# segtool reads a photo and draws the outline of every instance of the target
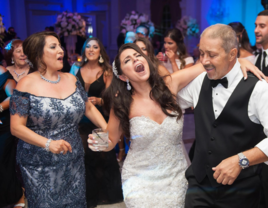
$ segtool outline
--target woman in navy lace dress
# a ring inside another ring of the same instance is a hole
[[[40,32],[32,35],[25,40],[23,44],[24,53],[33,64],[32,73],[21,79],[13,93],[10,103],[11,121],[11,133],[20,139],[17,150],[17,162],[19,163],[25,185],[25,191],[29,208],[49,207],[58,208],[86,208],[84,153],[82,142],[78,130],[78,123],[84,114],[98,127],[106,128],[106,123],[103,117],[91,102],[87,102],[87,95],[80,83],[72,74],[58,72],[63,66],[63,52],[60,45],[58,37],[54,32]]]

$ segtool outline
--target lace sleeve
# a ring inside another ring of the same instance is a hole
[[[88,101],[88,97],[86,92],[82,86],[82,85],[78,78],[76,76],[77,80],[76,85],[78,89],[81,96],[86,103]]]
[[[29,114],[30,103],[29,100],[29,94],[27,93],[25,93],[15,90],[14,89],[13,94],[10,99],[10,111],[11,115],[13,115],[17,114],[21,117],[27,117]]]

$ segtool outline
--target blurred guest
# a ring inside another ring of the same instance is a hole
[[[6,67],[6,61],[4,60],[4,56],[0,50],[0,65]]]
[[[9,27],[7,33],[6,31],[5,36],[3,40],[5,42],[9,41],[13,39],[17,39],[17,33],[15,31],[14,27]]]
[[[238,41],[239,48],[238,55],[239,58],[243,58],[248,60],[252,63],[255,64],[255,54],[254,56],[252,52],[253,52],[250,44],[248,35],[246,30],[242,23],[238,22],[234,22],[227,24],[232,27],[232,28],[236,33]]]
[[[193,56],[195,64],[200,63],[199,59],[200,57],[199,44],[197,44],[199,45],[195,47],[193,51]]]
[[[107,152],[94,152],[88,148],[87,143],[88,135],[92,133],[92,130],[98,128],[91,121],[85,117],[83,117],[79,124],[79,132],[83,142],[85,150],[86,183],[86,195],[88,207],[94,207],[100,204],[110,204],[122,201],[123,197],[121,185],[121,177],[115,151]],[[112,70],[109,62],[109,58],[101,41],[97,38],[90,38],[86,40],[82,49],[82,59],[81,63],[75,63],[72,67],[70,73],[77,76],[86,92],[87,92],[88,99],[103,115],[102,104],[103,106],[102,93],[110,84],[112,79]],[[109,120],[107,116],[105,120]]]
[[[49,28],[49,32],[50,31],[54,32],[55,30],[56,29],[52,26],[50,26]]]
[[[8,44],[5,48],[5,58],[7,65],[7,69],[13,77],[16,82],[17,82],[22,78],[24,77],[29,73],[30,67],[27,61],[27,57],[24,55],[22,44],[24,42],[18,39],[16,39],[11,41]]]
[[[158,53],[157,57],[163,64],[168,70],[171,73],[192,66],[194,63],[193,57],[192,59],[187,52],[185,44],[184,44],[182,32],[179,29],[176,28],[168,30],[164,37],[164,53]]]
[[[61,73],[60,70],[63,66],[63,52],[57,34],[53,32],[44,31],[30,36],[23,42],[23,50],[29,60],[32,64],[32,72],[19,81],[10,100],[11,126],[11,133],[20,139],[18,144],[17,153],[17,161],[21,170],[29,208],[44,207],[67,207],[86,208],[84,154],[82,142],[78,132],[78,123],[84,114],[97,126],[102,128],[106,128],[107,124],[100,113],[91,102],[87,102],[88,98],[80,82],[75,77],[68,73]]]
[[[267,56],[268,52],[268,29],[267,31],[268,25],[268,10],[263,10],[265,11],[260,12],[257,17],[255,21],[255,28],[256,46],[260,48],[259,49],[257,56],[256,54],[255,65],[266,75],[264,76],[268,76],[268,60]],[[267,208],[268,206],[268,176],[267,178],[268,172],[268,167],[266,163],[263,163],[262,171],[261,174],[262,194],[260,202],[260,208]]]
[[[124,44],[129,43],[133,43],[134,42],[136,38],[136,34],[134,32],[130,31],[126,33],[126,38],[125,36]]]
[[[4,67],[0,66],[0,179],[1,177],[0,184],[0,207],[4,207],[10,205],[14,205],[16,203],[15,207],[20,208],[25,207],[22,185],[17,177],[16,170],[16,138],[11,135],[10,128],[10,119],[9,104],[10,98],[16,85],[15,82],[10,74]]]
[[[121,34],[120,32],[118,36],[117,37],[117,44],[118,50],[121,46],[122,44],[123,46],[125,38],[125,34],[121,32]]]
[[[144,37],[148,39],[149,37],[149,28],[147,26],[140,24],[142,25],[139,25],[136,29],[136,33],[138,37]]]
[[[268,50],[268,29],[267,31],[268,23],[268,10],[263,10],[265,11],[260,12],[257,17],[255,23],[255,30],[256,44],[260,44],[262,46],[262,50],[261,50],[259,55],[256,56],[256,60],[255,64],[267,77],[268,75],[268,56],[267,58]],[[267,193],[268,195],[268,191],[267,189]]]

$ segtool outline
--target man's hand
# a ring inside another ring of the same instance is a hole
[[[218,181],[217,182],[222,184],[225,185],[231,185],[236,179],[240,173],[242,169],[239,165],[239,159],[238,155],[234,155],[234,156],[228,158],[224,160],[218,165],[217,166],[212,168],[213,171],[215,171],[213,175],[214,179]]]

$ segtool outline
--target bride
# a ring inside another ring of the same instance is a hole
[[[122,175],[122,181],[125,204],[130,208],[141,208],[161,207],[180,208],[184,207],[184,201],[187,188],[187,182],[184,175],[187,168],[187,162],[183,151],[182,132],[183,123],[182,116],[182,110],[176,102],[176,98],[174,95],[196,77],[205,70],[200,63],[188,69],[183,70],[166,77],[165,81],[160,77],[154,64],[141,51],[136,44],[126,44],[121,47],[113,65],[114,76],[111,84],[104,94],[104,107],[110,112],[110,116],[107,129],[109,133],[109,146],[105,150],[98,147],[93,135],[89,135],[88,143],[90,148],[94,151],[109,151],[114,148],[122,134],[131,139],[131,146],[123,166]]]

